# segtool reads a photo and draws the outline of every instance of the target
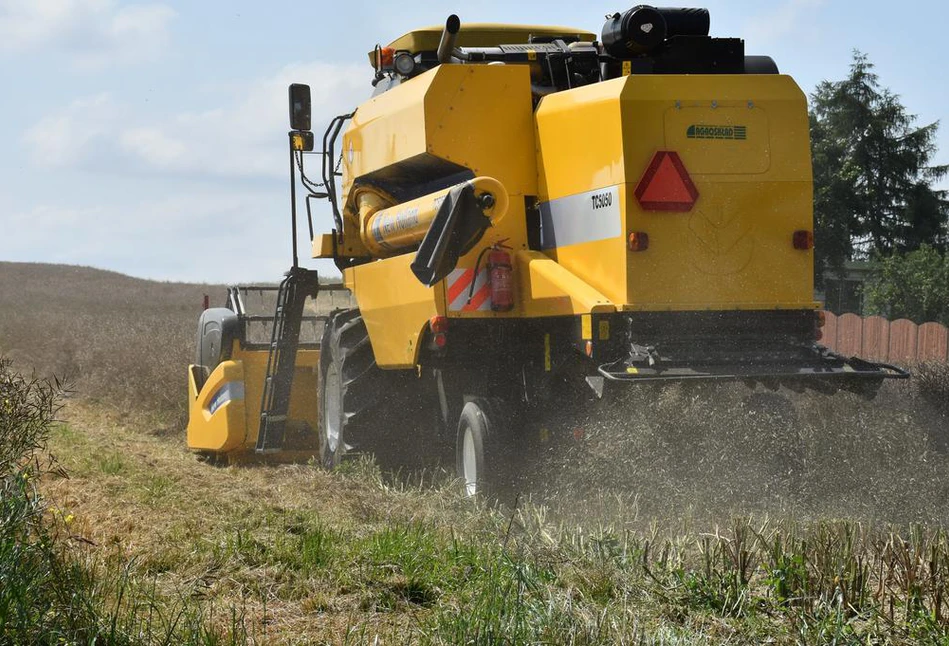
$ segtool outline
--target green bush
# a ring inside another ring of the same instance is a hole
[[[137,580],[131,562],[119,567],[102,567],[71,546],[70,515],[47,505],[37,485],[56,465],[47,457],[46,446],[63,390],[62,383],[26,378],[12,370],[10,361],[0,358],[0,644],[143,644],[162,643],[239,644],[248,640],[241,615],[234,611],[222,630],[214,627],[204,608],[184,598],[170,604],[159,598],[153,582]]]
[[[60,610],[57,603],[55,581],[65,574],[57,557],[46,507],[37,491],[36,484],[42,470],[38,456],[45,446],[49,428],[57,408],[57,387],[49,382],[28,380],[11,370],[8,360],[0,360],[0,582],[0,636],[14,643],[31,643],[48,632],[49,622],[59,621]]]
[[[942,253],[926,244],[917,250],[904,254],[898,253],[881,260],[877,274],[865,287],[866,300],[868,313],[882,315],[891,319],[906,318],[918,323],[934,321],[949,325],[949,254]]]

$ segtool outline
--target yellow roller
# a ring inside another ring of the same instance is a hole
[[[414,249],[420,244],[446,196],[460,184],[393,206],[387,206],[388,199],[379,193],[369,190],[360,191],[355,200],[358,206],[361,236],[363,243],[375,257],[385,257],[400,254]],[[485,213],[495,226],[507,212],[509,201],[508,193],[499,181],[490,177],[477,177],[464,183],[471,185]],[[484,200],[487,195],[492,199]]]

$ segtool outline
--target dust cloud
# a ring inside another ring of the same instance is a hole
[[[752,390],[741,384],[680,384],[628,388],[589,408],[575,421],[548,419],[553,440],[544,443],[535,460],[523,470],[519,483],[522,497],[549,507],[567,521],[607,521],[621,526],[649,519],[694,519],[699,523],[725,521],[733,514],[792,516],[801,519],[844,518],[901,524],[918,523],[949,525],[949,418],[945,409],[921,396],[914,382],[887,382],[872,402],[846,391],[831,395],[807,392]]]

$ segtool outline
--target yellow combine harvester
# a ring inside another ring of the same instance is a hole
[[[333,232],[313,236],[313,258],[333,258],[358,307],[328,313],[319,344],[300,345],[299,333],[305,300],[321,289],[314,273],[294,265],[279,289],[270,343],[254,345],[245,338],[248,316],[233,289],[227,308],[207,310],[200,321],[197,362],[190,368],[191,414],[187,443],[197,451],[226,456],[310,448],[330,467],[352,451],[421,453],[433,451],[429,431],[455,446],[458,474],[472,495],[504,481],[534,415],[595,404],[595,396],[640,382],[723,379],[832,391],[843,388],[874,392],[883,378],[907,376],[896,368],[837,355],[818,345],[823,316],[813,298],[812,181],[806,99],[800,88],[767,57],[745,55],[742,39],[709,37],[709,13],[702,9],[661,9],[641,5],[608,18],[600,36],[573,28],[477,24],[464,26],[452,15],[444,27],[416,30],[369,54],[374,73],[372,98],[331,123],[323,138],[321,183],[306,177],[303,159],[313,149],[308,86],[290,86],[291,201],[295,204],[296,173],[310,197],[329,198],[336,223]]]

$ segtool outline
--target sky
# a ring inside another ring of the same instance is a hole
[[[377,43],[385,44],[415,27],[442,23],[452,11],[464,21],[567,25],[599,32],[606,14],[629,8],[612,0],[517,2],[497,0],[386,2],[379,0],[322,1],[0,0],[0,239],[0,260],[77,264],[113,270],[143,278],[197,282],[275,281],[291,265],[287,141],[287,84],[305,82],[313,87],[313,129],[320,134],[331,116],[349,111],[370,94],[372,73],[366,54]],[[846,76],[855,48],[869,55],[883,84],[897,94],[921,125],[942,119],[936,163],[949,164],[949,90],[942,47],[949,18],[949,3],[818,0],[709,0],[712,36],[744,38],[748,54],[769,54],[809,95],[820,80],[838,80]],[[314,217],[317,233],[332,228],[328,205],[321,203]],[[302,237],[302,258],[309,257]]]

